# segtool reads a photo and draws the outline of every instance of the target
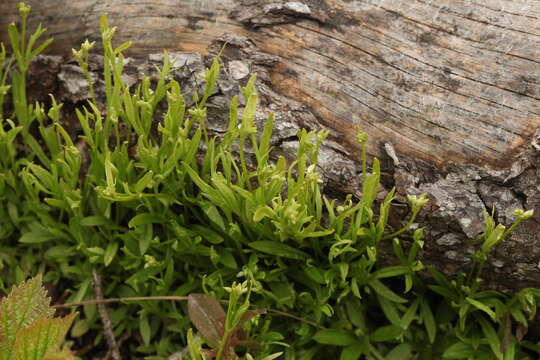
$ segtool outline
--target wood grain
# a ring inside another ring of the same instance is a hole
[[[434,207],[425,217],[435,230],[429,236],[439,243],[427,246],[425,253],[427,263],[444,263],[450,273],[458,270],[468,255],[464,252],[452,253],[482,228],[482,211],[492,206],[501,209],[498,221],[509,222],[512,216],[503,209],[513,207],[534,208],[536,214],[523,231],[516,234],[495,259],[506,266],[493,265],[493,274],[511,284],[540,284],[540,251],[535,244],[540,240],[540,127],[540,0],[322,0],[301,1],[239,0],[26,0],[33,8],[29,27],[43,23],[55,41],[49,52],[66,56],[85,39],[99,40],[99,16],[108,12],[109,23],[118,27],[116,42],[133,41],[129,55],[140,58],[164,50],[203,54],[214,52],[227,38],[230,44],[223,57],[228,69],[234,61],[243,61],[249,69],[260,73],[259,85],[264,111],[278,111],[279,148],[294,148],[294,133],[298,127],[307,125],[332,130],[322,168],[340,191],[356,191],[358,186],[357,147],[354,138],[356,126],[370,134],[369,153],[382,158],[389,175],[386,186],[396,185],[400,194],[407,192],[428,192]],[[0,1],[0,29],[16,19],[16,0]],[[401,165],[394,164],[384,150],[385,145],[394,148]],[[6,32],[0,32],[2,41],[6,41]]]
[[[311,14],[307,16],[284,11],[275,23],[266,24],[262,1],[227,1],[179,1],[167,0],[139,1],[115,0],[103,1],[29,0],[34,9],[30,23],[43,22],[56,40],[53,51],[66,54],[86,38],[98,40],[99,16],[108,12],[110,23],[119,27],[117,41],[133,41],[132,54],[158,52],[164,49],[205,53],[210,42],[224,33],[247,35],[262,51],[280,56],[281,62],[272,75],[273,83],[280,92],[310,106],[326,125],[343,134],[346,145],[353,148],[354,126],[360,126],[377,139],[372,148],[376,154],[382,142],[391,141],[399,152],[445,166],[448,162],[484,164],[498,168],[508,166],[515,155],[529,143],[532,135],[540,125],[540,6],[538,1],[431,1],[425,0],[309,1]],[[14,20],[14,0],[0,4],[0,12],[8,14],[0,20],[0,28]],[[236,6],[244,7],[231,17],[230,12]],[[250,32],[243,24],[252,26]]]

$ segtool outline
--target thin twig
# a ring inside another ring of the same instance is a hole
[[[320,329],[322,330],[326,330],[326,327],[312,321],[299,317],[289,313],[273,309],[267,309],[268,313],[274,313],[283,316],[291,318],[305,323]]]
[[[161,301],[165,300],[176,301],[187,301],[189,297],[185,296],[156,296],[154,297],[137,297],[115,298],[89,300],[71,303],[54,305],[53,307],[58,308],[64,308],[82,306],[86,305],[101,304],[109,303],[126,302],[153,301]],[[273,309],[267,309],[267,313],[275,313],[275,314],[291,318],[305,323],[320,329],[326,329],[325,327],[312,321],[299,317],[289,313]],[[226,300],[222,301],[226,303]]]
[[[121,360],[120,351],[113,332],[111,322],[104,302],[102,301],[97,303],[98,309],[103,326],[104,330],[104,334],[108,345],[110,354],[114,360]],[[96,296],[96,300],[104,300],[102,291],[101,286],[101,281],[100,277],[94,268],[92,271],[94,290]]]
[[[178,301],[187,301],[189,297],[185,296],[157,296],[153,297],[136,297],[116,298],[98,299],[62,304],[58,304],[51,306],[54,308],[65,308],[82,306],[87,305],[91,305],[111,303],[126,302],[150,301],[154,300],[161,301],[165,300]]]

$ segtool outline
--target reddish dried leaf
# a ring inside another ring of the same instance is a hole
[[[233,332],[233,333],[237,331],[248,321],[256,316],[262,314],[264,314],[268,311],[265,309],[259,309],[255,310],[249,310],[244,313],[241,319],[235,328]]]
[[[216,357],[217,356],[217,352],[216,350],[202,349],[201,348],[201,353],[203,354],[205,358],[209,358],[212,359]]]
[[[201,334],[204,339],[213,347],[218,347],[224,333],[224,325],[226,314],[221,305],[217,300],[205,294],[190,294],[188,297],[188,311],[190,319],[193,324]]]
[[[521,342],[528,331],[528,327],[522,324],[523,323],[518,323],[516,330],[516,337],[518,342]]]

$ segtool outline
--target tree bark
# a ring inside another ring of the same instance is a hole
[[[297,144],[295,134],[299,128],[326,129],[332,134],[321,152],[320,168],[325,177],[325,190],[329,194],[359,191],[358,147],[355,141],[355,128],[359,127],[370,135],[369,153],[382,159],[385,188],[396,186],[402,200],[406,193],[428,193],[430,200],[423,221],[429,225],[423,261],[451,274],[469,264],[474,246],[470,242],[483,228],[483,211],[495,207],[496,220],[509,225],[515,208],[535,209],[535,216],[495,250],[485,275],[491,288],[514,289],[530,286],[540,287],[540,233],[540,0],[318,0],[304,1],[258,0],[26,0],[33,8],[29,21],[31,29],[41,22],[55,39],[49,53],[65,58],[42,58],[48,69],[34,67],[41,75],[36,77],[34,91],[51,91],[72,104],[85,98],[82,76],[69,61],[72,48],[78,48],[85,39],[99,41],[99,17],[107,12],[110,25],[118,26],[116,42],[134,41],[128,53],[135,58],[128,66],[128,73],[135,82],[148,65],[161,58],[156,54],[167,48],[184,68],[175,69],[177,75],[193,86],[192,73],[201,71],[205,60],[227,42],[223,58],[226,73],[220,83],[220,91],[211,101],[226,108],[228,100],[248,78],[248,72],[258,72],[258,86],[261,94],[260,121],[270,110],[278,115],[274,143],[281,153],[290,154]],[[0,28],[6,29],[8,23],[17,20],[15,0],[0,2]],[[210,124],[218,134],[225,127],[217,111]],[[2,41],[6,42],[7,33],[2,32]]]

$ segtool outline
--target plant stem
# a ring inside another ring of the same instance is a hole
[[[188,296],[154,296],[152,297],[136,297],[114,298],[106,298],[102,299],[86,300],[78,302],[69,303],[52,305],[53,308],[65,308],[82,306],[89,305],[93,305],[109,303],[135,302],[144,301],[188,301]],[[317,323],[300,317],[289,313],[274,309],[267,309],[267,313],[274,313],[278,315],[286,317],[300,321],[317,328],[323,330],[327,328]],[[227,302],[229,301],[223,300],[221,302]]]

